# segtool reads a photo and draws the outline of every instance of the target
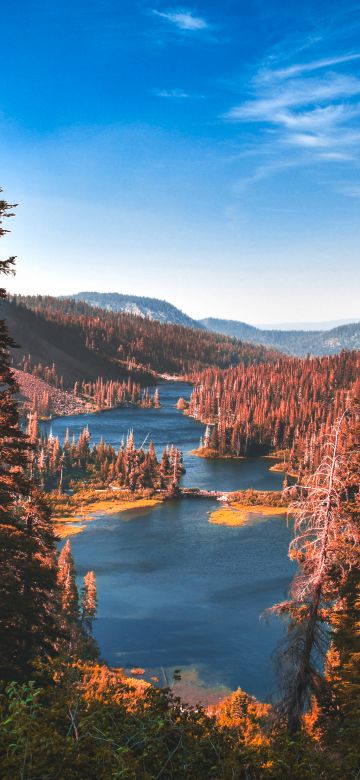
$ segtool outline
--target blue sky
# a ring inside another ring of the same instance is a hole
[[[360,250],[360,3],[258,0],[188,3],[97,0],[27,1],[2,5],[1,42],[2,60],[6,65],[0,97],[0,182],[9,201],[19,203],[11,234],[2,242],[4,251],[18,254],[18,275],[9,285],[13,291],[61,294],[87,289],[150,295],[167,299],[195,317],[217,316],[259,323],[358,317]]]

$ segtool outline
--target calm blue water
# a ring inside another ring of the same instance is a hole
[[[175,408],[179,397],[189,398],[192,386],[182,383],[174,382],[160,385],[160,400],[163,406],[159,409],[141,409],[132,407],[116,409],[100,413],[59,418],[51,422],[42,423],[41,428],[49,434],[51,430],[63,440],[68,427],[70,435],[78,436],[85,426],[89,427],[92,443],[98,442],[103,437],[106,442],[118,448],[122,437],[126,437],[128,430],[133,428],[136,446],[140,446],[146,438],[154,442],[158,456],[161,456],[163,448],[168,444],[174,444],[183,450],[186,473],[181,481],[183,485],[229,490],[233,490],[251,487],[262,490],[270,490],[281,489],[283,477],[280,473],[268,471],[272,461],[262,458],[210,461],[192,456],[191,451],[198,447],[200,438],[204,432],[204,425],[184,415]]]
[[[262,612],[274,603],[283,599],[294,569],[287,556],[290,532],[283,517],[256,518],[249,524],[234,528],[209,524],[208,513],[220,507],[218,502],[210,500],[184,499],[180,501],[167,502],[152,509],[134,510],[117,515],[100,517],[89,523],[83,533],[72,538],[72,546],[79,576],[91,568],[97,575],[99,603],[95,634],[104,658],[112,665],[144,667],[149,675],[156,675],[162,684],[172,682],[173,668],[181,668],[183,680],[177,687],[190,700],[186,683],[197,690],[199,699],[204,698],[204,686],[215,695],[239,686],[261,698],[269,697],[274,685],[270,656],[281,635],[282,625],[276,618],[261,619]],[[189,397],[190,387],[176,382],[160,386],[162,408],[158,410],[121,409],[95,415],[56,419],[51,425],[54,434],[64,435],[67,426],[76,435],[88,423],[93,442],[103,438],[117,446],[129,428],[133,428],[138,446],[149,432],[159,453],[165,444],[173,442],[183,450],[186,469],[182,484],[233,490],[250,487],[272,490],[281,487],[282,475],[269,471],[270,460],[262,459],[208,461],[191,456],[190,451],[197,446],[203,426],[178,412],[174,407],[179,395]],[[49,422],[42,427],[50,430]]]

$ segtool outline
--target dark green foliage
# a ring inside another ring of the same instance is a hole
[[[55,637],[54,620],[56,593],[56,569],[55,544],[50,522],[48,508],[29,478],[29,470],[32,454],[29,440],[20,429],[17,405],[15,399],[17,387],[9,366],[9,350],[14,344],[8,333],[4,320],[0,320],[0,677],[4,679],[21,679],[29,675],[34,660],[40,650],[45,657],[54,650]],[[7,275],[13,271],[14,258],[0,262],[0,273]],[[10,206],[0,200],[0,226],[4,217],[9,215]],[[0,227],[0,237],[7,231]],[[0,290],[0,297],[4,299],[5,291]]]
[[[249,754],[235,734],[227,730],[214,727],[214,721],[201,710],[185,709],[169,692],[150,689],[138,702],[134,701],[130,711],[126,706],[126,696],[118,695],[117,700],[112,699],[111,692],[102,700],[87,701],[77,690],[76,681],[63,680],[54,690],[40,691],[31,684],[20,687],[12,685],[0,697],[0,756],[3,780],[21,777],[31,780],[72,780],[122,778],[129,780],[154,780],[158,778],[185,780],[219,780],[246,779]],[[125,694],[129,686],[121,682],[117,688]],[[251,773],[252,778],[261,776]]]
[[[128,680],[119,678],[112,683],[105,674],[103,691],[99,691],[89,665],[84,671],[75,667],[59,670],[59,682],[49,689],[37,689],[32,682],[23,685],[11,684],[0,693],[0,759],[2,780],[13,780],[18,777],[24,780],[129,780],[260,780],[356,780],[356,773],[344,774],[340,756],[326,752],[303,731],[291,739],[282,731],[266,730],[253,740],[247,738],[245,721],[235,725],[222,726],[202,708],[186,707],[167,690],[148,689],[140,695]]]

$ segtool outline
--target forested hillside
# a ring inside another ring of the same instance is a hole
[[[88,378],[90,373],[112,379],[117,371],[133,370],[140,366],[144,374],[149,370],[154,372],[187,375],[212,365],[224,367],[241,363],[248,364],[276,360],[274,351],[201,330],[147,320],[130,314],[109,312],[72,300],[61,300],[48,296],[18,296],[6,305],[5,312],[15,337],[23,347],[19,355],[29,353],[48,365],[54,361],[60,374],[62,365],[68,365],[68,376],[83,373],[83,378]]]
[[[59,376],[63,377],[64,387],[72,387],[76,381],[87,380],[95,380],[100,376],[109,379],[115,379],[127,376],[127,367],[120,364],[116,365],[105,355],[87,346],[83,333],[76,326],[48,319],[26,307],[17,305],[14,301],[3,301],[2,312],[13,335],[14,340],[19,347],[12,351],[12,356],[15,366],[21,367],[22,361],[30,355],[32,365],[51,366],[54,362]],[[139,375],[147,383],[153,381],[152,377],[143,370]]]
[[[171,304],[159,299],[113,293],[81,292],[69,296],[73,301],[84,302],[96,308],[112,312],[125,312],[163,323],[178,324],[186,327],[202,329],[254,344],[264,345],[290,355],[305,356],[309,354],[316,355],[335,354],[344,349],[360,349],[360,322],[335,323],[331,327],[322,327],[304,329],[300,326],[291,328],[271,326],[258,327],[236,320],[227,320],[210,317],[199,320],[194,320]],[[66,300],[65,296],[61,296],[61,300]]]
[[[289,459],[292,468],[313,469],[317,464],[316,450],[324,436],[328,435],[332,425],[351,397],[358,397],[360,389],[360,353],[354,351],[321,358],[280,358],[277,363],[236,367],[223,371],[213,368],[198,375],[187,412],[193,417],[211,425],[205,434],[204,453],[243,455],[266,454],[281,449],[289,450]]]

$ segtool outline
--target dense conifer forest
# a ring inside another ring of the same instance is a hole
[[[39,432],[37,413],[30,415],[27,433],[34,450],[32,461],[32,475],[46,492],[55,491],[58,497],[66,489],[76,487],[80,481],[82,485],[102,487],[111,485],[115,489],[123,488],[138,493],[147,489],[151,491],[162,490],[176,494],[179,478],[184,471],[182,453],[173,445],[165,448],[159,462],[152,441],[145,452],[144,446],[136,449],[132,430],[128,433],[126,441],[122,440],[118,449],[101,440],[99,444],[91,446],[90,436],[88,428],[84,428],[78,438],[70,438],[68,431],[63,442],[53,435],[41,436]]]
[[[12,322],[25,322],[48,339],[52,338],[56,345],[73,340],[84,353],[93,355],[99,360],[108,361],[110,370],[114,371],[114,365],[123,370],[134,370],[137,366],[145,373],[149,370],[154,372],[187,375],[208,366],[227,367],[240,362],[247,364],[275,360],[276,353],[264,347],[243,343],[228,337],[177,325],[164,324],[131,314],[111,312],[94,308],[84,303],[68,299],[62,300],[48,296],[16,296],[7,306],[7,312]],[[25,350],[37,361],[34,348]],[[21,333],[26,339],[26,344],[22,341],[23,348],[28,342],[24,328]],[[106,371],[97,373],[94,379],[99,375],[107,377]],[[43,362],[51,366],[51,356]]]
[[[221,373],[216,367],[198,376],[189,411],[214,425],[216,418],[218,441],[211,441],[215,450],[242,451],[241,447],[292,448],[295,440],[310,454],[298,485],[292,488],[294,531],[289,553],[297,562],[297,571],[287,600],[273,607],[287,625],[287,637],[278,654],[278,693],[272,705],[261,703],[239,688],[211,710],[182,704],[169,689],[160,689],[120,669],[112,669],[102,662],[91,632],[97,605],[95,572],[86,573],[79,593],[69,540],[59,555],[49,503],[43,491],[48,479],[51,487],[75,468],[113,478],[132,488],[135,480],[169,481],[181,472],[181,456],[175,449],[164,453],[159,465],[150,446],[147,453],[136,449],[131,435],[116,454],[104,443],[91,451],[86,430],[76,442],[39,438],[36,418],[31,418],[27,434],[20,426],[16,384],[9,355],[15,346],[4,319],[0,319],[0,529],[1,544],[0,659],[0,773],[3,780],[81,780],[85,778],[147,780],[357,780],[360,771],[358,738],[360,723],[359,690],[359,512],[360,414],[358,398],[357,355],[349,353],[314,361],[281,359],[256,348],[216,339],[179,328],[148,323],[123,315],[110,315],[103,320],[82,305],[45,301],[46,321],[80,333],[86,349],[113,357],[123,343],[122,359],[156,363],[163,370],[196,370],[204,349],[204,363],[238,362],[243,358],[244,364]],[[12,215],[12,205],[0,200],[0,238],[6,231],[4,220]],[[0,261],[0,272],[4,277],[14,272],[14,257]]]
[[[237,456],[268,454],[275,451],[283,450],[289,470],[314,470],[319,462],[321,441],[328,435],[335,420],[351,399],[358,397],[360,389],[360,353],[344,351],[338,355],[304,359],[281,357],[274,363],[234,367],[224,371],[212,368],[196,376],[195,385],[186,413],[208,424],[200,449],[205,456],[231,454]]]

